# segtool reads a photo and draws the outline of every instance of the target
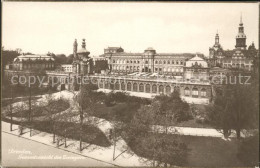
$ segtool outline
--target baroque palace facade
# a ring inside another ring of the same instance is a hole
[[[183,75],[185,62],[196,55],[195,53],[191,54],[192,53],[182,53],[178,54],[174,53],[157,53],[156,50],[150,47],[146,49],[145,49],[143,53],[133,53],[125,52],[123,51],[125,50],[120,47],[109,47],[105,49],[104,50],[104,54],[99,56],[105,58],[108,62],[111,72],[128,73],[138,72],[142,72],[157,73],[161,75],[163,74],[168,75]],[[199,55],[203,57],[203,56],[204,55],[200,54]]]
[[[150,47],[145,49],[143,53],[135,53],[125,52],[123,48],[119,47],[109,47],[104,50],[104,54],[93,58],[89,56],[90,52],[86,48],[85,38],[82,42],[81,49],[78,50],[77,39],[73,44],[73,54],[74,56],[72,65],[63,65],[64,71],[62,72],[53,71],[54,66],[46,66],[46,63],[52,63],[55,61],[50,57],[39,56],[34,59],[35,65],[29,67],[37,66],[36,62],[44,58],[42,67],[45,67],[47,76],[54,77],[59,79],[66,78],[66,80],[59,80],[60,89],[77,90],[74,84],[70,82],[73,79],[78,79],[85,75],[101,89],[115,90],[133,93],[145,95],[150,95],[150,97],[161,94],[169,94],[176,90],[180,91],[180,96],[189,103],[209,103],[214,95],[214,84],[209,80],[212,75],[226,74],[233,70],[233,68],[237,68],[245,70],[249,72],[255,69],[254,60],[259,60],[259,50],[256,49],[253,43],[247,48],[246,43],[246,36],[244,33],[242,18],[238,30],[238,34],[236,37],[236,42],[235,49],[231,50],[224,50],[220,44],[218,32],[215,36],[215,44],[209,50],[209,56],[205,57],[203,54],[193,53],[157,53],[156,50]],[[29,57],[23,60],[23,56],[19,56],[13,61],[14,66],[13,70],[6,70],[5,73],[9,76],[15,73],[25,73],[25,62],[29,60],[33,62]]]

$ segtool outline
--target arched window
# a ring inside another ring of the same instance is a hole
[[[152,87],[152,93],[157,93],[157,85],[154,84]]]
[[[150,93],[150,84],[146,84],[146,90],[145,88],[146,92],[146,93]]]
[[[159,88],[159,92],[160,94],[164,94],[164,89],[163,85],[160,85]]]
[[[123,81],[121,84],[121,90],[125,90],[125,83]]]
[[[99,88],[104,88],[103,81],[100,81],[99,84]]]
[[[119,84],[119,82],[116,82],[115,85],[115,90],[119,90],[120,89]]]
[[[131,91],[131,83],[129,81],[127,84],[127,91]]]
[[[167,64],[170,64],[170,61],[168,60]]]
[[[169,94],[171,93],[171,88],[168,84],[166,87],[166,93]]]
[[[186,96],[190,96],[190,90],[187,86],[184,91],[184,95]]]
[[[174,60],[172,60],[172,64],[175,64]]]
[[[159,64],[162,64],[162,61],[160,59]]]
[[[155,64],[158,64],[158,61],[155,61]]]
[[[163,61],[163,64],[166,64],[166,61]]]
[[[109,84],[106,80],[105,83],[105,89],[109,89]]]
[[[176,61],[177,66],[179,63],[179,61]]]
[[[197,88],[193,88],[192,91],[192,97],[198,97],[198,89]]]
[[[206,89],[202,88],[204,89],[201,89],[201,97],[206,97],[207,96],[206,93]]]
[[[139,84],[139,92],[144,92],[144,86],[141,82],[141,84]]]
[[[133,91],[136,92],[137,92],[137,83],[134,83],[133,86]]]

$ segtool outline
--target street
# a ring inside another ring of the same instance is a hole
[[[65,166],[85,166],[96,166],[101,167],[106,166],[110,167],[114,165],[96,160],[91,158],[60,149],[37,142],[15,135],[4,132],[2,132],[2,166],[14,167],[18,166],[23,167],[34,167],[38,165],[45,166],[60,166],[61,164]]]

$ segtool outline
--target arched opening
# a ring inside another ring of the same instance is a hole
[[[159,92],[160,94],[164,94],[164,89],[163,85],[160,85],[159,88]]]
[[[125,83],[123,81],[121,84],[121,90],[125,90]]]
[[[152,93],[157,93],[157,85],[154,84],[152,87]]]
[[[115,85],[115,90],[119,90],[120,89],[119,82],[116,82]]]
[[[101,88],[104,88],[103,81],[100,81],[98,85],[100,89]]]
[[[141,84],[139,84],[139,92],[144,92],[144,86],[141,82]]]
[[[131,91],[131,83],[129,81],[127,84],[127,91]]]
[[[170,94],[171,92],[171,88],[168,84],[166,87],[166,94]]]
[[[105,83],[105,89],[109,89],[109,84],[106,80]]]
[[[138,86],[137,83],[134,83],[133,86],[133,91],[136,92],[137,92],[138,87],[137,89]]]
[[[186,96],[190,96],[190,90],[187,86],[184,90],[184,95]]]
[[[193,88],[192,91],[192,97],[193,97],[197,98],[198,96],[198,89],[197,88]]]
[[[150,93],[150,84],[146,84],[146,89],[145,87],[146,93]]]
[[[201,88],[201,97],[205,98],[207,96],[206,91],[207,90],[203,88],[202,90]]]

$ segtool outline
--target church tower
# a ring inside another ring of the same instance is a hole
[[[236,43],[235,47],[236,49],[240,49],[245,50],[247,46],[246,45],[246,35],[244,33],[244,27],[242,21],[242,15],[240,18],[240,23],[238,29],[238,35],[236,37]]]

